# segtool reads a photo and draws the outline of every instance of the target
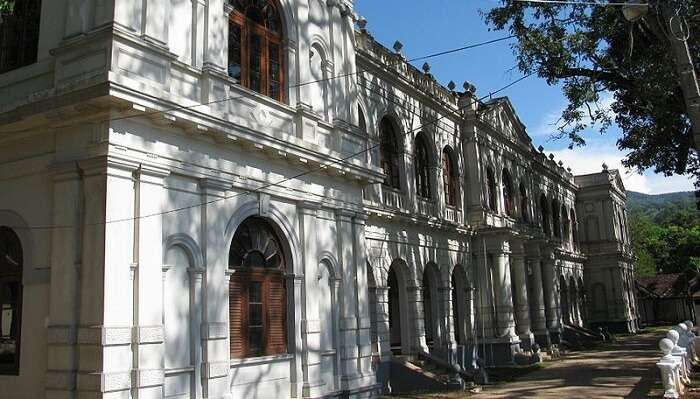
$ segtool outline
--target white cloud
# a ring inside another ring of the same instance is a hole
[[[588,146],[571,150],[567,149],[551,151],[557,161],[562,160],[566,167],[570,167],[575,175],[594,173],[602,171],[602,163],[607,164],[610,169],[618,169],[622,174],[623,183],[627,190],[651,194],[682,191],[689,191],[694,190],[692,180],[683,176],[666,177],[652,172],[641,174],[626,169],[622,164],[623,154],[613,144],[603,145]]]

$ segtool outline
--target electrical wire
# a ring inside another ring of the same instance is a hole
[[[607,2],[585,1],[565,0],[513,0],[515,1],[525,3],[532,3],[560,5],[574,5],[597,6],[625,6],[629,5],[640,6],[649,6],[649,3],[631,3],[623,2],[619,3]]]
[[[139,113],[134,115],[121,116],[94,121],[86,121],[69,124],[52,126],[51,129],[63,129],[71,127],[83,126],[86,124],[98,124],[148,116],[178,111],[194,109],[198,107],[216,104],[249,97],[249,95],[244,95],[234,96],[186,106],[177,106],[160,110]],[[515,36],[509,36],[477,43],[446,51],[430,54],[407,61],[410,62],[419,59],[435,58],[443,55],[450,54],[506,40]],[[358,69],[357,71],[337,75],[329,77],[285,86],[287,90],[297,88],[318,83],[327,82],[356,75],[365,71]],[[0,136],[25,133],[35,131],[38,129],[32,128],[5,131],[0,131]]]
[[[379,147],[381,143],[377,143],[362,150],[341,158],[332,159],[328,162],[320,166],[277,181],[265,184],[257,188],[244,191],[230,196],[226,196],[186,206],[175,208],[169,210],[133,217],[123,218],[83,224],[79,226],[75,225],[21,226],[7,226],[20,230],[38,230],[69,229],[78,227],[95,226],[126,222],[170,214],[209,205],[217,202],[224,201],[245,195],[249,195],[273,187],[280,186],[285,183],[315,172],[324,170],[331,166],[336,165],[375,149]],[[483,97],[475,99],[468,104],[458,109],[456,112],[466,109],[479,102],[491,96],[507,89],[532,76],[534,72],[521,77],[514,81]],[[432,124],[435,124],[446,117],[448,115],[443,115],[435,120],[426,123],[418,127],[405,132],[404,136],[417,132]]]

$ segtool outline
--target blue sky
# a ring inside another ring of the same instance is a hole
[[[377,40],[390,48],[397,39],[403,43],[403,52],[409,59],[470,44],[507,36],[507,32],[489,31],[479,11],[485,11],[498,4],[498,0],[355,0],[355,11],[368,20],[367,28]],[[604,135],[600,135],[595,129],[586,133],[587,147],[568,150],[568,140],[551,140],[551,133],[557,130],[552,124],[556,123],[559,114],[567,103],[559,88],[548,86],[545,81],[536,77],[531,77],[498,95],[507,95],[513,103],[519,116],[527,127],[536,147],[542,145],[547,153],[552,153],[573,169],[574,174],[599,172],[603,161],[612,168],[617,168],[624,172],[624,183],[627,189],[647,193],[658,193],[693,190],[692,181],[682,176],[667,177],[648,171],[643,175],[624,171],[620,161],[625,155],[614,145],[621,132],[616,128],[611,129]],[[452,79],[460,89],[465,80],[476,85],[478,95],[483,96],[520,77],[521,73],[515,68],[516,61],[510,47],[512,41],[505,41],[429,60],[432,74],[445,85]],[[419,68],[424,61],[416,62]]]

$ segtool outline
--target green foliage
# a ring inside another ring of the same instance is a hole
[[[535,73],[552,85],[560,85],[569,102],[562,114],[556,137],[569,138],[571,147],[585,144],[582,131],[594,125],[603,133],[615,122],[623,130],[623,136],[618,142],[619,148],[628,154],[623,163],[640,171],[652,168],[658,173],[693,175],[700,184],[700,157],[693,147],[692,127],[689,120],[673,56],[669,48],[669,43],[659,23],[661,11],[653,7],[645,18],[633,24],[625,20],[620,7],[606,6],[530,3],[513,0],[501,0],[501,4],[485,14],[486,21],[496,30],[508,30],[518,41],[512,46],[518,61],[518,68],[525,73]],[[696,0],[664,0],[663,4],[678,7],[680,15],[695,16],[700,14],[700,3]],[[700,52],[700,18],[689,18],[691,51],[697,63]],[[614,101],[610,109],[601,106],[601,99],[612,94]]]
[[[9,14],[13,12],[15,4],[15,0],[0,0],[0,13],[7,14]]]
[[[690,270],[700,271],[700,212],[696,209],[694,196],[692,192],[666,194],[653,196],[628,191],[628,208],[630,228],[634,250],[637,257],[636,270],[638,275],[643,276],[659,273],[672,273]]]

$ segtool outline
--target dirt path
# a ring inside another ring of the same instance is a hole
[[[655,363],[661,355],[657,347],[658,340],[664,336],[663,332],[657,331],[644,334],[619,338],[617,343],[604,346],[594,351],[569,353],[565,359],[553,362],[543,369],[535,371],[520,378],[516,381],[493,386],[487,386],[481,394],[470,396],[478,399],[505,398],[641,398],[658,397],[662,392]]]

